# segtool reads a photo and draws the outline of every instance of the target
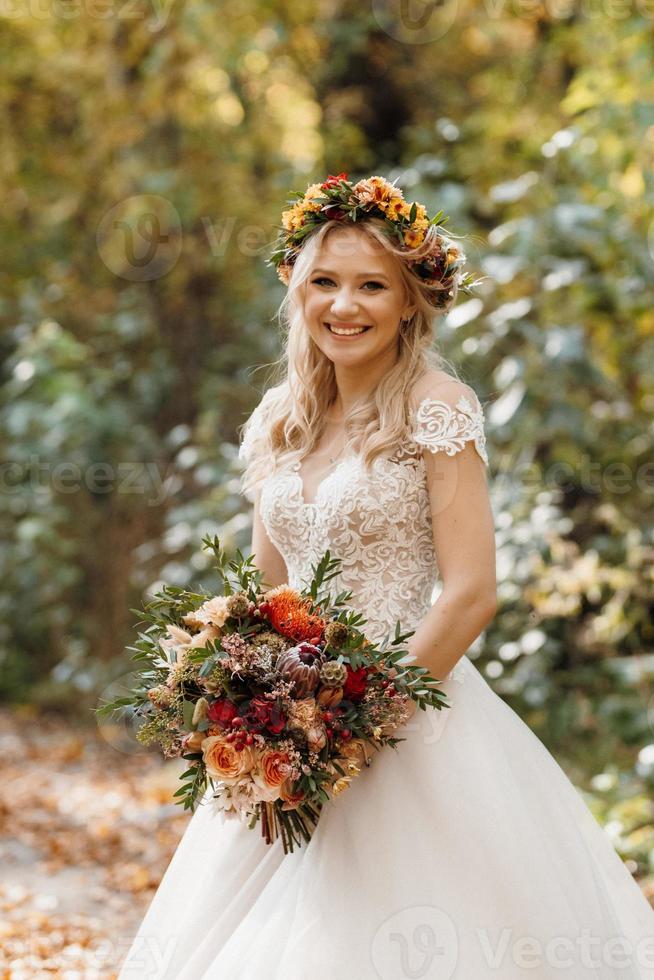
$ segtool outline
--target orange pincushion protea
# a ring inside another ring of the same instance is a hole
[[[265,594],[263,606],[266,615],[274,629],[284,636],[297,642],[306,641],[317,643],[321,641],[326,624],[322,618],[310,612],[310,600],[302,598],[296,590],[283,585],[269,591]]]

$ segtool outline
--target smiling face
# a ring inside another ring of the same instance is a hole
[[[325,355],[336,364],[351,366],[364,361],[368,364],[380,358],[396,358],[401,319],[410,316],[413,311],[407,298],[406,289],[395,259],[383,247],[364,232],[354,227],[338,229],[327,236],[316,252],[305,287],[304,310],[306,324],[313,340]],[[350,332],[338,335],[335,330]]]

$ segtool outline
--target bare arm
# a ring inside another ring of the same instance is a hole
[[[425,666],[436,679],[444,679],[494,616],[497,608],[496,557],[494,523],[484,464],[472,441],[466,441],[461,449],[452,455],[442,451],[424,451],[436,561],[443,584],[441,594],[422,620],[407,645],[419,665]],[[454,404],[462,387],[456,383],[441,388],[446,402]]]
[[[497,608],[496,586],[494,524],[482,461],[478,457],[472,444],[468,443],[462,451],[451,457],[441,453],[426,459],[427,466],[435,549],[443,584],[440,596],[424,617],[407,645],[419,665],[426,667],[435,678],[443,680],[493,617]]]
[[[288,574],[285,562],[281,554],[271,541],[267,533],[260,514],[260,492],[256,492],[255,497],[253,515],[252,551],[255,565],[263,572],[263,585],[271,588],[288,582]]]

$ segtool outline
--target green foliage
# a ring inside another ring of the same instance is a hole
[[[473,650],[478,668],[555,752],[591,777],[615,758],[647,794],[652,773],[633,774],[639,750],[653,741],[650,701],[654,631],[651,416],[654,408],[654,314],[651,303],[654,121],[649,23],[636,7],[615,18],[608,8],[523,14],[514,4],[482,9],[465,1],[433,37],[410,36],[390,15],[344,0],[325,8],[311,0],[284,6],[253,0],[227,19],[216,5],[174,6],[136,18],[4,18],[0,23],[0,110],[11,126],[3,137],[0,420],[7,475],[1,500],[0,695],[62,707],[82,704],[125,664],[123,649],[134,625],[129,611],[162,580],[194,591],[209,566],[190,562],[201,534],[218,532],[229,548],[249,545],[247,510],[239,493],[235,455],[237,428],[257,399],[263,378],[248,391],[251,368],[275,360],[280,343],[270,319],[283,290],[257,250],[236,237],[249,226],[270,243],[287,190],[344,170],[354,177],[385,174],[468,238],[468,261],[485,279],[476,299],[465,298],[436,332],[440,348],[477,390],[486,408],[497,532],[500,612]],[[152,278],[138,278],[139,262],[128,261],[144,213],[161,242]]]

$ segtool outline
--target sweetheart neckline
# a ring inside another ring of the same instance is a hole
[[[330,470],[326,474],[318,483],[316,487],[315,496],[313,501],[307,501],[305,496],[304,483],[300,471],[301,465],[301,461],[294,463],[291,468],[291,475],[295,478],[299,501],[303,508],[315,508],[318,504],[321,491],[325,483],[347,462],[351,462],[357,459],[356,455],[351,454],[344,457]]]
[[[342,459],[321,479],[317,485],[314,500],[308,502],[305,497],[304,485],[300,471],[301,461],[293,463],[288,471],[290,476],[294,480],[298,500],[303,509],[312,510],[322,503],[320,497],[324,487],[332,477],[336,475],[345,464],[360,462],[360,455],[356,453],[351,453]],[[411,455],[405,460],[399,461],[386,460],[390,462],[394,462],[398,465],[420,465],[422,458],[419,454],[415,456]]]
[[[324,485],[344,464],[358,459],[358,454],[351,453],[342,458],[339,463],[322,478],[317,485],[314,500],[310,502],[306,500],[304,484],[300,471],[302,461],[298,461],[292,464],[290,471],[295,480],[299,502],[304,509],[315,509],[319,502],[321,491]],[[437,404],[443,407],[452,414],[456,410],[462,411],[474,418],[481,410],[472,404],[466,394],[460,394],[454,407],[444,400],[427,396],[423,397],[417,406],[413,408],[416,418],[420,419],[422,412],[427,408]],[[409,437],[407,444],[415,441]],[[476,438],[474,446],[478,449]]]

